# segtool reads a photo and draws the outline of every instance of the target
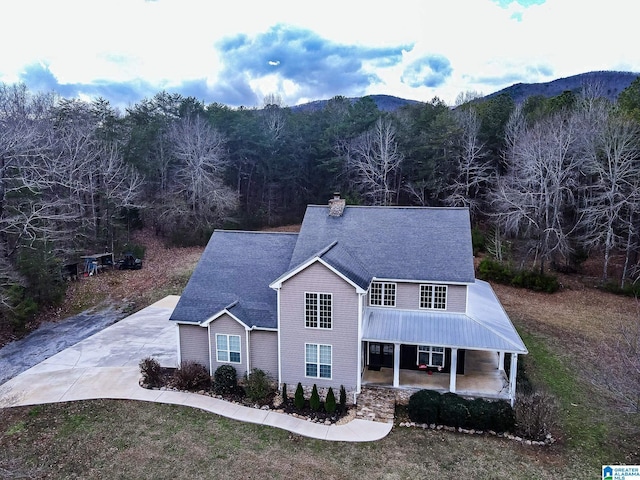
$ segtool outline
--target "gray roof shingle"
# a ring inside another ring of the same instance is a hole
[[[289,233],[244,232],[216,230],[209,241],[171,317],[172,321],[202,323],[225,308],[235,315],[249,327],[277,328],[277,293],[269,287],[269,283],[278,277],[287,269],[298,235]]]
[[[344,251],[355,259],[352,263],[343,258],[339,263],[350,268],[362,270],[357,264],[366,266],[365,270],[377,278],[468,283],[474,282],[473,257],[469,214],[466,208],[380,207],[346,206],[342,216],[330,216],[328,206],[308,206],[288,270],[293,270],[334,241]]]

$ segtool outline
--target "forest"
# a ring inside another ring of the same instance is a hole
[[[0,321],[18,330],[40,310],[62,301],[66,287],[62,267],[82,255],[96,251],[122,252],[130,247],[132,230],[147,227],[173,245],[205,244],[214,228],[256,229],[299,222],[307,204],[324,204],[337,191],[351,204],[379,205],[462,206],[470,209],[474,230],[485,235],[487,249],[498,261],[513,261],[509,246],[517,243],[521,251],[518,262],[541,272],[553,268],[576,269],[588,256],[599,255],[602,263],[602,284],[631,285],[639,278],[640,220],[640,77],[611,102],[597,85],[585,85],[580,92],[567,91],[555,97],[532,96],[517,105],[507,94],[484,99],[471,92],[461,93],[452,107],[437,98],[427,103],[410,103],[393,111],[380,111],[369,96],[354,101],[338,95],[315,110],[284,106],[276,93],[265,98],[263,108],[233,108],[163,91],[120,112],[103,99],[88,101],[63,98],[54,93],[31,93],[23,84],[0,84]],[[612,275],[612,257],[621,258],[622,266]]]

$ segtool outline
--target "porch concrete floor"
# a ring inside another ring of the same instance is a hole
[[[498,357],[495,352],[479,351],[473,351],[467,350],[465,356],[465,375],[457,375],[456,382],[456,394],[479,397],[508,399],[508,381],[504,372],[498,370]],[[430,375],[422,371],[401,369],[399,378],[400,388],[427,389],[448,393],[450,377],[448,373],[434,373]],[[393,368],[383,368],[378,371],[365,369],[362,381],[362,385],[393,386]]]

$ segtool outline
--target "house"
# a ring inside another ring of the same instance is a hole
[[[458,208],[348,206],[337,196],[326,206],[308,206],[299,234],[215,230],[172,315],[178,331],[178,360],[195,361],[206,366],[212,374],[222,364],[232,364],[241,376],[257,367],[267,372],[281,384],[344,388],[356,394],[367,384],[379,384],[397,388],[431,388],[474,396],[515,400],[517,358],[528,351],[489,284],[475,279],[468,209]],[[505,358],[509,357],[508,376],[505,372]]]

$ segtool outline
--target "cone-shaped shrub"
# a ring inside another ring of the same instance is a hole
[[[287,387],[286,383],[283,383],[282,388],[282,400],[285,404],[288,400],[287,395]]]
[[[299,410],[303,410],[305,401],[304,396],[304,392],[301,383],[299,382],[296,389],[294,399],[294,403],[295,407]]]
[[[331,387],[330,387],[327,394],[325,401],[325,405],[324,406],[327,413],[334,413],[336,409],[336,401],[335,396]]]
[[[345,387],[341,384],[339,395],[339,403],[341,412],[344,412],[346,407],[346,392]]]
[[[318,411],[320,408],[320,398],[317,389],[316,384],[313,385],[311,396],[310,399],[310,407],[312,411]]]

